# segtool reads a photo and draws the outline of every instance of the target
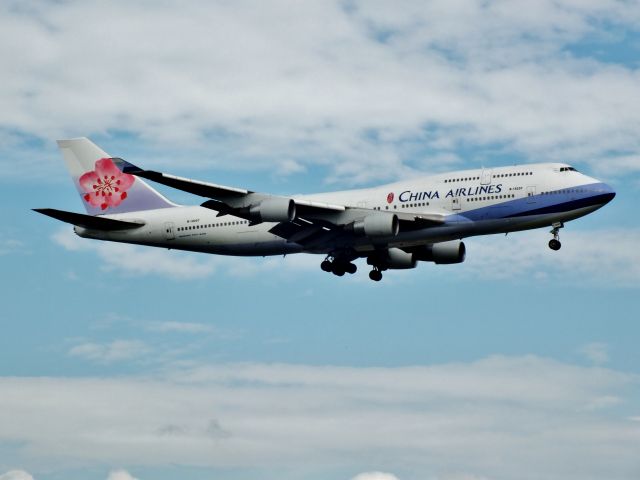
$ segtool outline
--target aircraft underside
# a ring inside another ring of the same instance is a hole
[[[333,243],[325,243],[318,245],[309,244],[305,245],[287,241],[269,234],[263,239],[252,242],[245,241],[221,244],[187,241],[178,237],[170,241],[156,242],[138,241],[130,237],[122,238],[116,232],[105,237],[103,232],[92,232],[76,228],[77,233],[85,237],[186,251],[232,256],[269,256],[301,253],[325,255],[325,259],[321,264],[322,270],[341,276],[347,273],[355,273],[358,269],[353,262],[360,258],[367,258],[367,262],[372,268],[370,276],[375,282],[382,278],[382,271],[389,269],[405,269],[412,268],[420,261],[429,261],[437,263],[460,263],[465,260],[466,248],[460,240],[474,236],[514,232],[549,226],[553,226],[553,237],[549,244],[550,248],[558,250],[560,246],[558,231],[566,222],[584,216],[598,209],[602,205],[592,205],[568,211],[475,221],[463,220],[461,215],[455,222],[408,232],[401,232],[393,238],[381,238],[374,241],[367,238],[359,238],[355,243],[353,237],[338,239]],[[440,260],[434,257],[432,250],[435,244],[450,248]]]

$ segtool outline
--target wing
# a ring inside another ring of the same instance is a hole
[[[259,193],[245,189],[231,187],[175,176],[160,172],[142,169],[120,158],[113,158],[114,163],[125,173],[132,174],[180,190],[211,199],[204,202],[202,206],[217,211],[221,215],[231,214],[235,216],[249,220],[254,223],[258,223],[262,221],[289,221],[299,215],[303,216],[327,213],[342,212],[346,210],[345,206]]]
[[[362,234],[374,233],[385,237],[385,230],[382,226],[388,225],[387,234],[392,236],[401,231],[408,231],[421,229],[444,223],[445,217],[440,214],[412,214],[378,210],[321,202],[299,198],[273,195],[180,177],[150,170],[145,170],[119,158],[113,158],[114,163],[123,171],[179,190],[208,198],[201,206],[217,211],[219,216],[228,214],[248,220],[253,224],[264,222],[273,222],[277,224],[269,231],[289,241],[305,245],[319,244],[339,241],[349,243],[349,239]]]

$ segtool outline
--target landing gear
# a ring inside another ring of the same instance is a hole
[[[559,239],[559,229],[564,227],[563,222],[559,222],[557,223],[552,224],[553,229],[549,232],[552,233],[554,237],[552,240],[550,240],[548,244],[550,249],[554,250],[555,251],[559,250],[561,247],[561,243]]]
[[[382,273],[381,271],[377,269],[374,269],[369,272],[369,278],[374,281],[379,282],[382,278]]]
[[[346,270],[341,262],[338,262],[334,261],[332,265],[332,273],[337,276],[343,276],[346,272]]]
[[[352,274],[356,273],[357,269],[356,265],[348,260],[343,258],[328,256],[320,265],[321,269],[326,272],[330,272],[337,276],[343,276],[347,273]]]
[[[388,270],[388,265],[385,261],[385,253],[375,252],[367,257],[367,264],[373,268],[369,273],[369,277],[372,281],[379,282],[383,276],[382,272]]]

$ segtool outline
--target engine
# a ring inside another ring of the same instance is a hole
[[[271,222],[286,222],[294,220],[296,216],[296,207],[295,202],[291,199],[273,197],[275,198],[268,198],[255,205],[251,206],[249,211],[252,218],[254,218],[258,221]]]
[[[376,266],[382,270],[391,269],[410,269],[416,267],[417,262],[412,253],[408,253],[398,248],[389,248],[388,250],[369,256],[366,262],[370,265]]]
[[[437,264],[450,264],[461,263],[465,260],[466,252],[465,244],[459,240],[453,240],[434,244],[429,246],[425,246],[424,249],[414,252],[413,256],[415,260],[435,262]]]
[[[399,230],[399,221],[397,215],[391,214],[378,213],[369,215],[360,220],[355,221],[353,224],[353,229],[356,234],[371,237],[396,236]]]
[[[414,258],[413,254],[406,252],[398,248],[390,248],[388,251],[388,268],[393,269],[408,269],[415,268],[417,263]]]

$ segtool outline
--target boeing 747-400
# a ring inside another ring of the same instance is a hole
[[[549,248],[560,250],[559,231],[565,223],[593,212],[612,200],[616,194],[610,186],[563,163],[542,163],[466,170],[409,179],[377,187],[319,194],[290,196],[274,195],[184,178],[138,167],[122,159],[110,156],[85,137],[57,142],[87,213],[83,214],[47,208],[35,211],[74,225],[75,233],[85,238],[223,255],[258,256],[304,253],[324,255],[321,269],[339,276],[356,273],[356,259],[364,258],[371,267],[369,277],[378,282],[386,269],[413,269],[420,262],[451,264],[464,262],[466,249],[462,240],[467,237],[552,227]],[[187,206],[175,204],[151,187],[145,180],[155,182],[202,197],[201,205]]]

